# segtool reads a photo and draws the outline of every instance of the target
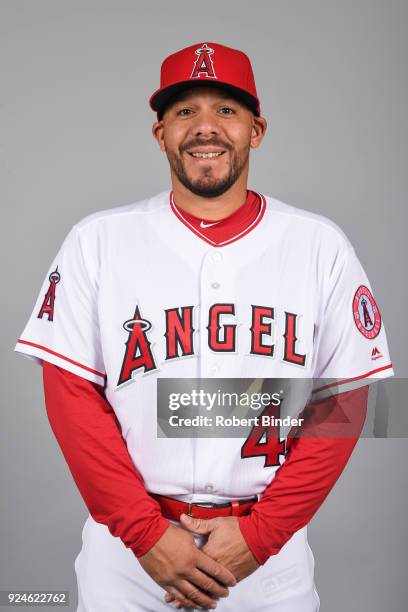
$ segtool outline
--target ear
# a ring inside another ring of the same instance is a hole
[[[152,127],[152,133],[154,137],[157,141],[160,147],[161,151],[165,152],[164,139],[164,133],[163,120],[160,120],[155,122]]]
[[[257,148],[261,143],[263,139],[267,129],[267,122],[265,118],[260,116],[253,116],[253,122],[251,136],[251,140],[250,144],[251,148]]]

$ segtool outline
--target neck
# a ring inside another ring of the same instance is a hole
[[[178,207],[193,215],[202,219],[219,220],[229,216],[244,204],[247,198],[247,176],[241,175],[237,181],[226,192],[219,196],[212,198],[206,198],[195,194],[188,190],[172,172],[172,184],[174,200]]]

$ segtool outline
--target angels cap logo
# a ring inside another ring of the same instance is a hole
[[[356,292],[353,301],[353,312],[354,320],[358,330],[368,339],[373,339],[379,334],[381,327],[381,316],[376,303],[369,289],[365,286],[361,285]]]
[[[213,63],[211,56],[214,52],[214,49],[210,48],[205,42],[201,47],[195,50],[197,57],[195,61],[191,76],[190,78],[200,78],[200,75],[204,75],[208,78],[217,78],[215,74]]]

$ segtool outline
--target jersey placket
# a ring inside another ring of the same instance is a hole
[[[200,280],[199,335],[199,374],[200,378],[214,379],[213,393],[219,388],[216,381],[219,378],[224,378],[230,374],[232,365],[230,361],[234,358],[234,352],[214,351],[210,345],[210,312],[212,307],[217,304],[235,304],[234,278],[236,273],[232,268],[228,250],[213,247],[204,255],[199,276]],[[209,472],[208,465],[211,456],[213,444],[217,445],[216,433],[213,425],[212,431],[215,437],[197,437],[195,452],[195,475],[194,490],[197,495],[205,495],[205,498],[218,495],[224,492],[219,490],[221,483],[217,482],[217,474]],[[222,329],[223,325],[237,324],[236,315],[224,314],[219,317],[220,332],[219,341],[224,341]],[[205,410],[200,413],[212,417],[212,414]],[[206,431],[208,436],[208,427]]]

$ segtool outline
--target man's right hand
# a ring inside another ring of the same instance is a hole
[[[218,597],[227,597],[229,592],[227,587],[235,585],[237,581],[232,573],[200,550],[196,545],[192,534],[174,524],[170,524],[166,531],[151,549],[138,559],[144,569],[152,578],[156,582],[172,595],[185,607],[196,608],[206,607],[212,609],[216,608]]]

